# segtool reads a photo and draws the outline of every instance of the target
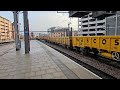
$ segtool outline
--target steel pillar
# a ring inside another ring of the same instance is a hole
[[[13,11],[14,19],[14,23],[15,35],[15,39],[16,47],[16,51],[20,50],[21,42],[20,44],[19,36],[18,23],[18,11]]]
[[[72,49],[73,48],[72,45],[72,26],[69,31],[69,35],[70,43],[70,48]]]
[[[30,45],[29,32],[29,28],[28,15],[28,11],[23,11],[24,25],[24,34],[25,48],[25,54],[29,53],[30,49]]]

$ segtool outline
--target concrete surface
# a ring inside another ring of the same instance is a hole
[[[65,56],[55,50],[44,44],[40,42],[35,40],[31,40],[30,42],[31,46],[30,53],[28,54],[24,54],[24,44],[22,41],[22,47],[20,51],[16,51],[15,46],[15,44],[11,44],[3,46],[0,46],[0,79],[99,79],[101,78],[83,67],[72,61],[72,60]]]

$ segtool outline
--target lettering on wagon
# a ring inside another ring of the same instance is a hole
[[[102,44],[106,44],[106,39],[103,39],[102,42]]]
[[[79,38],[76,38],[76,41],[79,41]]]
[[[93,42],[96,43],[96,39],[93,39]]]
[[[83,39],[81,39],[81,42],[83,42]]]
[[[83,39],[81,39],[80,45],[82,45]]]
[[[119,40],[117,38],[115,41],[115,45],[119,45]]]
[[[87,39],[87,44],[89,41],[87,37]]]

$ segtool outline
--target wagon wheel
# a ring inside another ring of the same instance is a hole
[[[119,53],[117,52],[113,52],[112,55],[112,59],[114,60],[118,60],[120,57]]]
[[[83,50],[83,54],[86,55],[88,55],[89,51],[88,48],[84,48]]]

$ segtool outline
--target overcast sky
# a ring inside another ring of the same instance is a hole
[[[72,26],[74,30],[78,30],[78,18],[71,18],[70,20],[69,15],[68,13],[57,13],[57,11],[29,11],[28,14],[30,29],[32,31],[43,31],[41,30],[46,31],[48,28],[53,27],[59,26],[62,27],[68,27],[68,22],[69,22],[73,23],[71,25],[71,28]],[[0,16],[4,17],[8,19],[12,22],[13,22],[13,13],[10,11],[0,11]],[[23,31],[23,15],[24,14],[20,13],[19,18],[21,25],[21,31]]]

